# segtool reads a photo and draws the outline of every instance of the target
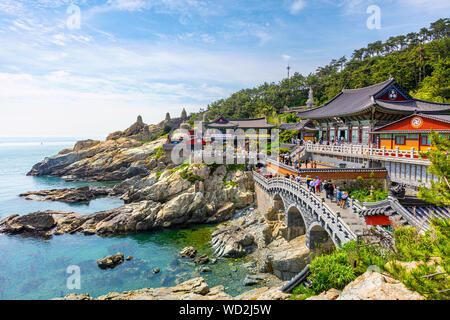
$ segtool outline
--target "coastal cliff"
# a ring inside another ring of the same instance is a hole
[[[165,139],[162,136],[167,120],[152,126],[143,123],[142,118],[138,117],[137,121],[127,129],[110,134],[105,141],[87,140],[78,141],[72,148],[62,150],[56,155],[49,157],[34,165],[27,175],[36,176],[57,176],[69,181],[119,181],[136,176],[144,176],[154,169],[158,170],[173,166],[167,157],[156,157],[157,153],[161,148]]]
[[[86,215],[72,212],[58,212],[54,211],[36,212],[24,215],[12,215],[0,222],[0,233],[13,234],[23,234],[47,237],[51,235],[81,233],[87,235],[91,234],[110,235],[158,230],[166,228],[181,227],[204,223],[217,223],[231,218],[237,209],[241,209],[254,204],[253,182],[251,173],[240,170],[231,170],[224,166],[212,167],[205,165],[193,165],[191,166],[181,166],[175,169],[167,169],[162,172],[154,172],[142,178],[136,177],[126,180],[114,187],[113,192],[120,194],[127,204],[117,208]]]

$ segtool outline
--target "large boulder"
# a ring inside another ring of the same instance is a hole
[[[190,247],[186,247],[180,252],[180,256],[188,258],[194,258],[196,256],[197,252],[197,251],[194,247],[188,246]]]
[[[288,242],[281,238],[272,242],[268,247],[269,254],[268,259],[271,265],[270,269],[272,269],[275,275],[282,280],[289,280],[303,270],[310,260],[311,259],[310,252],[306,245],[306,236],[304,235]]]
[[[254,237],[239,226],[232,226],[228,227],[222,227],[217,230],[213,232],[211,242],[217,256],[221,257],[232,258],[239,258],[244,256],[250,253],[254,248],[255,243],[254,241]]]
[[[422,300],[424,299],[419,293],[411,291],[405,287],[405,285],[399,281],[376,272],[372,272],[368,271],[354,280],[344,288],[337,300]]]
[[[110,255],[109,255],[101,259],[97,260],[98,267],[102,269],[106,269],[108,268],[112,269],[121,264],[124,262],[124,254],[122,253],[116,253],[118,254]]]
[[[56,222],[52,215],[47,212],[35,212],[30,214],[19,216],[21,215],[13,215],[7,218],[0,222],[0,233],[11,234],[19,234],[37,236],[48,236],[49,233],[56,224]]]
[[[28,200],[47,201],[55,201],[71,203],[87,203],[91,200],[99,197],[103,197],[109,195],[109,189],[105,187],[93,187],[86,186],[82,187],[76,188],[56,189],[37,191],[31,191],[18,195]]]

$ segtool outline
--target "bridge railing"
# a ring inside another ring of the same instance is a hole
[[[265,187],[265,189],[275,188],[279,188],[295,194],[303,199],[308,201],[315,206],[315,211],[320,213],[320,217],[330,226],[335,227],[337,232],[344,234],[345,238],[349,241],[356,238],[356,234],[351,229],[342,218],[332,211],[326,203],[324,199],[317,196],[299,182],[298,182],[284,178],[276,177],[268,179],[261,175],[261,174],[254,171],[253,174],[255,180]]]
[[[307,168],[297,169],[291,166],[285,164],[273,159],[267,157],[266,162],[267,163],[273,164],[273,165],[290,171],[295,173],[302,174],[300,173],[319,172],[370,172],[384,172],[387,170],[384,168],[330,168]]]
[[[306,144],[306,150],[309,152],[337,153],[355,155],[373,156],[390,157],[399,159],[420,159],[420,155],[418,151],[417,152],[413,146],[410,150],[400,150],[398,146],[396,149],[387,149],[386,147],[380,148],[374,148],[370,146],[360,145],[354,145],[350,144],[346,145],[332,145],[310,144]]]

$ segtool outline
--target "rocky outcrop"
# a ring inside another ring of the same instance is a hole
[[[173,287],[153,288],[147,288],[119,293],[113,292],[93,299],[89,294],[70,294],[62,298],[58,298],[54,300],[143,300],[234,300],[283,300],[288,299],[291,295],[280,292],[280,286],[256,288],[246,292],[234,298],[225,292],[223,286],[219,286],[210,288],[203,278],[199,277],[187,281]]]
[[[273,208],[270,208],[266,214],[262,215],[255,209],[247,210],[243,215],[222,224],[212,235],[212,243],[216,255],[227,257],[241,257],[249,254],[256,262],[256,271],[275,274],[280,280],[289,280],[301,271],[310,262],[311,258],[310,252],[306,245],[306,235],[300,236],[290,241],[285,240],[283,232],[275,226]]]
[[[308,298],[308,300],[323,300],[327,299],[332,300],[422,300],[424,299],[419,293],[411,291],[405,287],[405,285],[399,281],[390,277],[377,272],[372,272],[368,271],[354,280],[345,287],[342,292],[332,289],[319,295]]]
[[[219,167],[212,173],[210,168],[206,165],[194,165],[178,170],[165,171],[158,179],[155,173],[137,182],[137,189],[131,186],[123,196],[128,203],[118,208],[86,215],[67,212],[46,211],[47,218],[55,222],[45,226],[45,231],[39,226],[35,232],[51,235],[74,233],[109,235],[158,230],[166,228],[184,227],[204,223],[217,223],[231,218],[237,209],[253,204],[252,178],[251,173],[239,171],[227,172],[224,166]],[[30,231],[38,221],[30,218],[39,214],[33,213],[20,217],[20,221],[24,219],[28,221],[26,225],[11,216],[0,223],[0,233],[30,233]],[[195,192],[195,184],[191,181],[190,177],[203,180],[208,187],[204,188],[204,192]],[[240,181],[240,184],[224,185],[223,180]],[[131,180],[136,181],[136,177]]]
[[[195,263],[201,265],[207,264],[210,260],[208,256],[209,255],[204,254],[200,256],[199,256],[195,259]]]
[[[253,235],[249,234],[245,230],[238,226],[233,226],[229,227],[221,227],[217,230],[213,232],[211,242],[213,247],[215,251],[214,254],[219,257],[232,258],[239,258],[244,256],[253,251],[255,244]]]
[[[338,298],[341,293],[342,292],[333,288],[329,290],[321,293],[321,294],[307,298],[306,300],[335,300]]]
[[[101,259],[97,260],[97,264],[99,268],[104,269],[108,269],[108,268],[112,269],[121,264],[124,262],[124,254],[122,253],[118,253],[113,255],[109,255]]]
[[[247,291],[240,295],[235,297],[234,299],[237,300],[285,300],[289,299],[290,295],[285,293],[281,292],[280,287],[263,287],[259,288],[256,288],[249,291]]]
[[[84,187],[75,188],[59,189],[46,190],[38,191],[31,191],[20,194],[19,196],[24,198],[28,200],[47,201],[55,201],[71,203],[87,203],[94,199],[99,197],[103,197],[108,195],[110,191],[107,187],[92,187],[86,186]]]
[[[225,292],[223,286],[218,286],[211,289],[203,278],[199,277],[187,281],[173,287],[153,288],[147,288],[119,293],[113,292],[95,299],[96,300],[230,300],[233,298]],[[65,300],[94,300],[87,294],[70,294],[61,299]]]
[[[170,159],[163,157],[157,160],[153,157],[162,146],[165,139],[164,137],[151,142],[147,142],[153,137],[157,137],[162,129],[160,125],[156,125],[151,128],[142,122],[142,118],[139,117],[137,122],[123,132],[121,131],[109,135],[106,141],[83,140],[76,143],[73,148],[63,150],[56,155],[48,157],[33,166],[28,175],[43,176],[56,176],[61,177],[69,181],[121,181],[136,176],[145,176],[153,169],[157,167],[163,168],[170,167]]]
[[[303,235],[288,242],[282,238],[275,240],[267,246],[266,255],[266,260],[269,265],[268,268],[279,278],[283,280],[289,280],[303,270],[306,265],[310,262],[311,258],[310,251],[306,246],[306,236]]]
[[[45,212],[37,212],[21,216],[19,215],[13,215],[7,218],[0,222],[0,233],[11,234],[21,234],[27,236],[32,236],[45,237],[49,235],[56,225],[56,221],[53,216]]]
[[[180,252],[180,256],[188,258],[194,258],[196,256],[197,252],[197,250],[193,247],[186,247]]]

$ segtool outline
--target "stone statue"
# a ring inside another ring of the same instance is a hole
[[[139,114],[137,118],[137,123],[142,124],[143,122],[143,120],[141,116]]]
[[[171,117],[170,119],[170,113],[168,112],[167,111],[165,119],[166,121],[170,121]]]
[[[405,185],[394,182],[392,182],[390,187],[389,188],[389,195],[397,198],[402,199],[405,197],[406,190],[405,189]]]
[[[308,108],[312,108],[313,107],[315,102],[314,99],[313,95],[313,91],[312,87],[309,87],[309,94],[308,99],[306,103],[306,105]]]

